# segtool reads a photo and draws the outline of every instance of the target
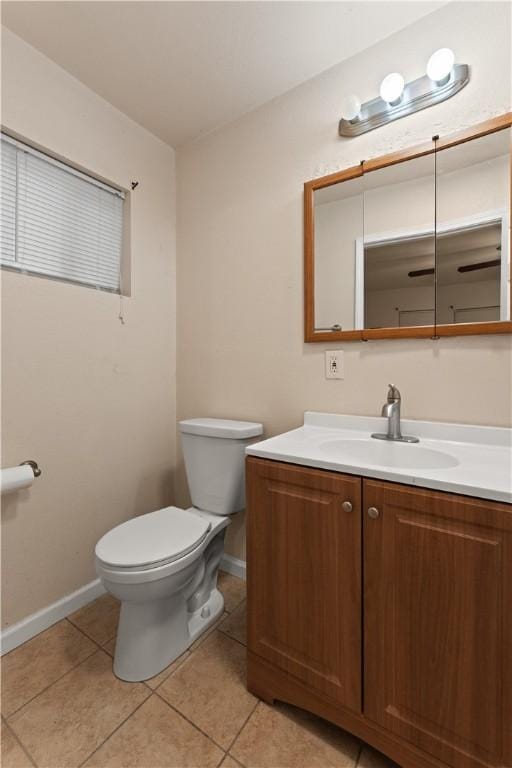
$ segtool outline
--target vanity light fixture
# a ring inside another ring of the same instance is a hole
[[[398,71],[384,77],[380,87],[380,96],[362,104],[356,95],[346,96],[342,103],[342,117],[339,123],[339,136],[350,137],[360,135],[390,122],[446,100],[457,93],[469,82],[470,76],[469,66],[465,64],[456,64],[454,52],[447,47],[436,50],[431,56],[428,61],[425,75],[406,84],[403,77]]]

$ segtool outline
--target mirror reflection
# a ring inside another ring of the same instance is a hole
[[[364,240],[361,257],[362,286],[356,302],[360,307],[359,328],[389,328],[433,325],[435,320],[435,158],[433,154],[368,173],[364,177]]]
[[[510,162],[511,128],[437,152],[437,323],[444,324],[501,321],[510,318],[508,279],[509,254]]]
[[[359,177],[315,191],[314,195],[315,311],[315,330],[353,330],[357,328],[355,303],[356,295],[356,247],[363,237],[364,195],[363,178]]]

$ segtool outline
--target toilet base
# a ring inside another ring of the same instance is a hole
[[[213,589],[207,602],[200,608],[184,616],[182,608],[187,607],[181,598],[181,606],[174,604],[172,599],[157,601],[150,603],[122,603],[113,667],[114,674],[120,679],[129,682],[137,682],[149,679],[160,673],[187,650],[223,613],[224,598],[217,588]]]
[[[190,640],[190,644],[192,643],[222,615],[224,608],[224,597],[216,587],[211,593],[210,597],[206,604],[193,612],[188,614],[188,623]]]

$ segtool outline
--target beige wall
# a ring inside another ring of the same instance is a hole
[[[31,457],[39,462],[44,474],[29,490],[5,497],[2,512],[3,602],[5,627],[95,579],[93,556],[95,542],[106,530],[134,515],[172,502],[175,453],[175,252],[174,151],[147,132],[7,30],[3,40],[2,124],[25,138],[125,188],[135,179],[140,183],[131,200],[132,297],[124,299],[125,326],[118,321],[119,297],[79,286],[2,271],[3,466],[11,466]]]
[[[178,151],[178,417],[209,415],[263,420],[268,436],[301,424],[304,409],[363,414],[378,414],[389,381],[397,382],[404,395],[404,417],[504,425],[511,424],[511,344],[508,336],[336,344],[345,350],[345,381],[324,380],[324,345],[303,344],[302,213],[302,182],[379,155],[426,140],[436,133],[443,135],[511,109],[510,6],[506,3],[451,3],[428,17],[226,127]],[[458,60],[472,65],[472,82],[452,100],[355,139],[341,140],[337,135],[341,96],[350,89],[364,100],[375,96],[381,77],[399,67],[407,80],[420,76],[430,53],[444,44],[454,48]],[[244,557],[243,519],[239,516],[228,534],[227,551]],[[181,471],[178,486],[178,501],[187,502],[186,485]]]

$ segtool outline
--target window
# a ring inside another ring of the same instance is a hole
[[[123,217],[124,193],[101,182],[20,142],[2,133],[1,214],[1,263],[4,267],[79,283],[119,293],[123,234]]]

